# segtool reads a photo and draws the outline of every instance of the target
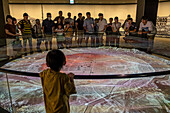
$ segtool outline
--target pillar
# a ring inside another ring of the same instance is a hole
[[[137,0],[137,9],[136,20],[137,26],[139,29],[139,25],[141,21],[142,16],[144,16],[148,17],[148,20],[154,22],[152,23],[156,26],[157,13],[159,0]]]

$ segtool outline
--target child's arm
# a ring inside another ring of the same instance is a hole
[[[68,74],[65,80],[64,88],[65,90],[66,95],[68,96],[72,94],[76,94],[76,86],[75,88],[73,77],[74,79],[74,74],[70,73],[71,74]]]

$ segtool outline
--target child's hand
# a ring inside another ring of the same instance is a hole
[[[73,73],[69,73],[68,75],[70,78],[74,78],[75,75]]]
[[[71,81],[73,81],[75,75],[73,73],[69,73],[68,76],[69,76]]]

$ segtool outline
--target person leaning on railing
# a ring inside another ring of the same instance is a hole
[[[47,65],[50,69],[47,69],[40,73],[39,75],[41,78],[42,85],[43,89],[44,97],[44,101],[45,105],[46,113],[70,113],[69,100],[69,96],[72,94],[76,94],[76,88],[74,84],[74,75],[73,73],[67,74],[59,72],[66,63],[66,59],[65,56],[63,52],[59,50],[53,50],[49,52],[46,57],[46,61]]]
[[[56,37],[58,49],[63,49],[64,47],[65,38],[64,35],[64,29],[62,28],[62,24],[58,24],[58,25],[54,32],[56,33]]]
[[[136,31],[137,27],[135,21],[134,23],[132,18],[128,18],[127,22],[125,24],[125,37],[123,38],[125,41],[126,44],[129,38],[129,40],[132,39],[128,36],[135,36],[136,35]]]
[[[5,26],[5,32],[7,37],[6,42],[7,40],[7,55],[10,59],[16,57],[14,56],[18,53],[15,51],[14,52],[13,45],[14,41],[16,40],[16,36],[18,36],[20,35],[16,33],[16,25],[13,24],[13,20],[11,19],[13,19],[11,15],[7,15],[6,18],[7,24]]]
[[[148,18],[144,16],[143,16],[140,24],[139,29],[138,35],[141,37],[146,39],[146,42],[144,46],[147,47],[147,52],[151,52],[151,49],[153,49],[154,39],[156,32],[156,28],[152,22],[153,21],[148,21]]]

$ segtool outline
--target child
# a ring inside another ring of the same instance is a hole
[[[67,75],[68,74],[62,73],[60,72],[61,68],[66,64],[66,59],[64,53],[59,50],[52,50],[47,54],[46,59],[47,66],[51,68],[46,70],[45,70],[39,74],[41,78],[43,90],[44,96],[44,101],[45,105],[46,113],[68,113],[70,112],[69,103],[69,95],[74,94],[76,93],[76,89],[75,87],[73,77],[74,79],[74,74],[71,73]]]
[[[72,44],[73,30],[71,27],[69,22],[66,22],[66,28],[64,29],[65,33],[66,43],[66,48],[70,48]]]
[[[55,32],[57,32],[56,36],[57,34],[57,41],[58,49],[63,49],[64,48],[63,43],[65,40],[64,35],[63,31],[64,33],[64,29],[62,29],[62,25],[60,24],[59,24],[57,29],[55,29]]]

